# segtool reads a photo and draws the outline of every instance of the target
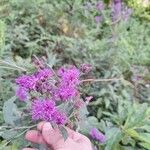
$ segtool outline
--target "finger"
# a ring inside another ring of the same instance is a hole
[[[58,128],[53,129],[50,123],[45,123],[42,130],[42,134],[44,139],[47,143],[48,144],[54,149],[58,149],[65,146],[66,144],[71,143],[69,144],[74,144],[74,141],[70,138],[68,137],[66,141],[64,141],[64,139],[61,134]]]
[[[26,138],[29,142],[30,141],[34,143],[41,144],[45,144],[45,143],[41,134],[42,133],[37,132],[39,131],[33,130],[31,130],[27,132],[25,136],[25,140]]]
[[[80,142],[80,143],[84,141],[85,142],[86,141],[87,142],[88,141],[89,143],[89,139],[85,136],[81,134],[80,133],[73,130],[71,130],[71,129],[66,127],[66,129],[70,138],[71,138],[76,142]]]
[[[37,129],[40,131],[42,131],[43,125],[47,122],[43,121],[41,122],[37,125]]]

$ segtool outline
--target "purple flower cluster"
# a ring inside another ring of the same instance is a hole
[[[28,95],[27,89],[23,87],[18,87],[16,91],[16,95],[21,101],[25,101],[27,99]]]
[[[74,66],[68,66],[70,67],[66,68],[63,67],[58,70],[58,76],[60,77],[60,81],[58,85],[58,87],[55,91],[55,96],[57,99],[61,99],[62,101],[66,101],[71,100],[76,96],[78,92],[77,87],[79,84],[80,83],[79,79],[80,75],[80,71]]]
[[[29,90],[34,90],[36,85],[36,83],[38,79],[33,75],[29,76],[30,75],[24,75],[16,79],[16,83],[21,87]]]
[[[31,109],[32,119],[35,120],[39,120],[52,121],[56,123],[57,124],[63,124],[65,123],[67,118],[66,115],[59,111],[55,105],[55,103],[60,104],[67,101],[71,101],[74,105],[74,102],[79,92],[78,89],[80,82],[79,77],[80,79],[80,71],[74,66],[70,66],[66,67],[62,67],[55,73],[50,69],[46,68],[44,69],[40,69],[36,72],[30,75],[24,75],[16,79],[16,84],[17,82],[18,87],[16,91],[16,95],[18,96],[21,101],[25,101],[28,99],[35,99],[32,103]],[[39,97],[44,97],[40,100]],[[33,97],[32,93],[35,93]],[[38,97],[35,96],[36,95],[38,95]]]
[[[112,9],[112,18],[113,22],[114,22],[121,19],[125,21],[127,21],[131,15],[132,13],[132,9],[131,9],[124,5],[125,4],[121,1],[123,0],[113,0]]]
[[[48,82],[48,79],[53,76],[52,71],[49,69],[40,69],[39,71],[31,75],[26,75],[20,76],[20,77],[16,79],[16,83],[18,86],[17,90],[16,91],[16,96],[18,96],[20,100],[25,101],[27,98],[29,94],[27,94],[31,91],[37,91],[41,93],[44,91],[48,91],[46,90],[50,89]]]
[[[132,13],[132,9],[127,7],[123,1],[124,0],[112,0],[112,2],[108,6],[107,8],[107,4],[106,4],[101,0],[102,1],[97,1],[95,5],[93,2],[86,3],[88,4],[85,6],[89,7],[90,5],[90,9],[87,9],[91,12],[89,13],[94,12],[94,18],[93,18],[96,23],[97,24],[102,23],[100,22],[105,21],[106,17],[105,19],[104,13],[106,13],[103,11],[109,7],[111,10],[110,16],[111,18],[113,23],[116,22],[120,21],[121,20],[126,21],[128,20]],[[96,14],[95,12],[96,10]]]
[[[39,99],[38,100],[34,100],[32,104],[32,119],[35,120],[53,121],[54,122],[57,124],[65,124],[66,120],[67,117],[56,108],[55,103],[54,101],[47,99],[43,100]]]
[[[96,4],[96,8],[99,12],[100,11],[104,10],[105,6],[103,2],[104,1],[98,1]]]
[[[99,141],[101,143],[105,143],[106,139],[105,135],[98,130],[99,129],[93,128],[90,133],[91,137],[95,140]]]
[[[121,18],[122,2],[122,0],[113,0],[113,4],[112,8],[113,14],[113,21],[115,21],[120,18]]]
[[[103,1],[99,1],[96,3],[96,7],[95,5],[97,12],[98,10],[99,15],[95,16],[95,21],[98,25],[103,19],[101,12],[104,10],[105,6],[104,2]]]
[[[60,78],[61,79],[63,84],[71,85],[71,83],[74,87],[75,86],[79,84],[80,71],[74,66],[70,66],[67,68],[62,67],[58,70],[58,74]]]

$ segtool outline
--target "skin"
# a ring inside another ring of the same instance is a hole
[[[50,123],[46,122],[42,122],[38,124],[37,129],[38,130],[31,130],[26,133],[25,138],[26,139],[31,142],[39,144],[43,144],[47,146],[50,150],[92,150],[92,146],[90,140],[85,136],[68,128],[65,129],[68,131],[68,137],[66,141],[64,141],[64,140],[58,129],[58,128],[53,129]],[[25,148],[22,150],[35,150],[37,149],[31,148]]]

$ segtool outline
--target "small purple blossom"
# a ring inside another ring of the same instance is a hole
[[[56,92],[57,98],[63,101],[67,101],[72,99],[72,98],[76,96],[77,91],[75,87],[71,86],[68,86],[64,84],[65,85],[60,86],[58,89],[57,91],[56,89]]]
[[[99,12],[100,11],[104,10],[105,5],[104,5],[103,1],[100,1],[96,3],[96,8]]]
[[[37,120],[42,119],[43,111],[43,101],[39,100],[34,100],[32,103],[32,108],[31,109],[32,113],[31,111],[32,115],[32,119],[34,120]]]
[[[95,16],[95,21],[98,25],[102,20],[102,17],[100,16]]]
[[[22,87],[18,87],[16,91],[16,96],[22,101],[26,101],[28,96],[28,93],[27,89],[26,89]]]
[[[62,81],[63,82],[69,85],[70,84],[74,84],[75,85],[79,84],[80,71],[74,66],[70,66],[67,68],[61,67],[58,71],[58,75],[59,75]]]
[[[127,21],[131,15],[133,11],[131,8],[129,8],[126,6],[125,5],[122,1],[123,0],[113,0],[112,11],[112,18],[113,22],[117,21],[121,19],[125,21]]]
[[[98,130],[99,129],[93,128],[90,133],[91,137],[95,140],[99,141],[101,143],[105,143],[106,139],[105,135]]]
[[[122,4],[122,0],[113,0],[113,4],[112,8],[113,14],[113,22],[114,22],[120,18],[121,18]]]
[[[53,72],[49,69],[45,68],[47,69],[40,69],[35,75],[35,77],[39,80],[44,80],[53,76]]]
[[[27,89],[31,90],[35,89],[36,83],[38,79],[33,75],[29,76],[30,75],[24,75],[16,79],[16,83],[20,86]]]
[[[64,124],[67,118],[68,117],[64,116],[66,115],[58,111],[55,105],[54,101],[47,99],[43,100],[39,99],[38,100],[34,100],[32,104],[32,110],[31,108],[32,118],[33,120],[37,120],[50,121],[55,122],[57,124]]]
[[[125,7],[123,11],[122,12],[122,19],[125,21],[127,21],[131,15],[132,15],[133,11],[131,8]]]
[[[89,64],[82,64],[81,67],[81,71],[84,73],[88,73],[92,70],[92,66]]]

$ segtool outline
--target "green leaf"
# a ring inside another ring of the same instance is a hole
[[[123,136],[123,135],[120,129],[115,127],[108,129],[106,129],[106,133],[105,134],[107,139],[106,146],[105,150],[117,150],[118,145],[121,140]]]
[[[142,141],[146,142],[150,144],[150,133],[139,133],[139,139]]]
[[[80,109],[79,110],[79,117],[82,119],[86,119],[88,114],[89,114],[89,113],[86,106],[84,106]]]
[[[105,98],[105,105],[106,109],[108,109],[110,105],[110,100],[107,98]]]
[[[5,34],[6,26],[4,22],[0,20],[0,56],[2,56],[4,52],[5,40]]]
[[[141,141],[142,141],[146,142],[150,144],[150,133],[139,133],[135,130],[133,129],[130,129],[126,130],[126,133],[130,136]]]
[[[127,132],[126,133],[132,137],[136,138],[139,137],[138,131],[137,133],[134,129],[129,129],[125,131]]]
[[[68,133],[66,129],[63,127],[61,127],[59,128],[62,135],[64,139],[64,141],[66,141],[68,137]]]
[[[99,123],[96,117],[92,116],[90,117],[89,117],[86,119],[82,120],[79,122],[80,130],[81,132],[87,135],[89,134],[90,130],[94,127],[99,127]]]
[[[4,103],[3,110],[3,114],[5,122],[6,123],[10,125],[13,125],[14,126],[17,120],[18,121],[19,120],[21,116],[20,113],[17,108],[16,104],[14,102],[16,99],[15,95],[14,97],[13,97]]]
[[[139,143],[139,145],[140,145],[145,148],[145,149],[150,150],[150,144],[148,143]]]
[[[130,137],[131,136],[125,135],[122,140],[123,145],[129,145],[129,144],[133,146],[131,147],[135,147],[136,142],[135,141],[135,140]]]
[[[146,124],[143,126],[139,127],[139,129],[142,129],[148,132],[150,132],[150,124],[146,123],[148,124]],[[137,128],[138,130],[138,127]]]
[[[150,107],[148,107],[146,111],[146,116],[150,116]]]
[[[146,103],[142,104],[134,103],[134,104],[130,106],[132,106],[132,110],[130,109],[128,113],[128,116],[125,123],[124,128],[131,128],[141,126],[145,124],[144,121],[145,121],[147,108],[148,108]],[[129,108],[131,107],[129,106],[128,106]]]
[[[7,140],[14,139],[12,138],[16,136],[18,132],[13,130],[7,130],[3,131],[2,137]]]

